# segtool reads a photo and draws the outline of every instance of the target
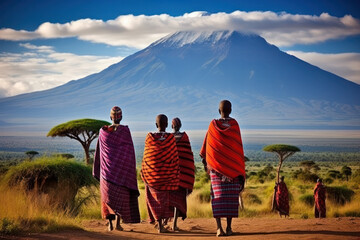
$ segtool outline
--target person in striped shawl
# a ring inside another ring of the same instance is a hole
[[[184,132],[180,132],[181,124],[181,120],[178,118],[174,118],[172,121],[172,128],[174,132],[173,134],[175,138],[176,142],[177,149],[179,157],[179,168],[180,172],[179,177],[179,187],[178,191],[174,194],[171,195],[176,198],[174,201],[178,203],[178,207],[175,208],[174,219],[172,228],[175,232],[179,230],[177,226],[177,218],[180,216],[184,220],[186,217],[187,208],[187,204],[186,197],[192,192],[194,183],[195,175],[195,169],[193,153],[191,147],[188,135]],[[179,198],[179,202],[175,200]]]
[[[314,189],[315,208],[315,218],[326,218],[326,202],[325,204],[326,196],[326,189],[325,187],[322,183],[322,179],[319,179],[318,178],[317,183]]]
[[[217,226],[217,236],[233,235],[231,225],[233,217],[238,217],[239,199],[239,193],[243,190],[245,181],[245,165],[242,141],[239,126],[236,120],[230,117],[231,109],[231,103],[227,100],[222,100],[219,105],[219,112],[222,118],[212,120],[209,126],[200,154],[206,170],[210,175],[211,185],[211,200],[213,215],[216,220]],[[221,218],[227,218],[227,223],[226,234],[223,230],[221,224]]]
[[[141,172],[141,177],[145,184],[146,201],[149,218],[151,223],[157,222],[159,233],[168,232],[164,227],[164,221],[174,216],[174,207],[178,207],[176,199],[172,196],[179,188],[179,159],[174,135],[165,131],[168,125],[168,120],[166,115],[161,114],[156,117],[156,127],[158,128],[158,132],[154,133],[148,133],[146,137]]]
[[[102,218],[109,220],[109,231],[113,230],[112,220],[116,219],[116,230],[124,230],[120,225],[120,217],[126,223],[140,223],[140,217],[138,203],[138,199],[139,193],[137,184],[136,165],[135,154],[134,147],[130,131],[128,126],[120,125],[122,118],[122,112],[120,108],[116,106],[111,109],[110,117],[114,124],[107,126],[103,126],[100,130],[94,157],[93,172],[93,176],[100,181],[101,205]]]

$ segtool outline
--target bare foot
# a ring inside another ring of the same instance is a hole
[[[217,233],[216,236],[218,237],[222,236],[226,236],[225,232],[221,229],[217,229]]]
[[[231,228],[227,228],[226,230],[226,234],[227,236],[231,236],[233,233],[232,229]]]
[[[113,226],[111,222],[110,222],[108,226],[108,231],[113,231]]]
[[[116,226],[115,230],[119,231],[123,231],[124,229],[119,225],[117,226]]]
[[[164,228],[159,229],[158,232],[161,233],[169,233],[169,230],[163,227]]]
[[[177,226],[173,227],[172,226],[172,231],[177,232],[181,231],[180,230]]]

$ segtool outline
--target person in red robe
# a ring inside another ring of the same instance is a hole
[[[200,154],[207,172],[209,173],[211,182],[211,200],[213,215],[216,220],[217,226],[217,236],[233,235],[231,225],[233,217],[238,217],[239,199],[239,193],[243,190],[245,181],[245,165],[243,148],[239,125],[236,120],[230,117],[232,107],[231,102],[227,100],[222,100],[219,105],[219,112],[222,118],[212,120],[209,126]],[[221,218],[227,218],[227,223],[226,234],[223,230],[221,224]]]
[[[326,202],[325,204],[326,196],[326,189],[322,182],[322,179],[318,179],[317,182],[317,183],[314,189],[315,208],[315,218],[326,218]]]
[[[180,172],[179,177],[179,189],[175,194],[171,195],[180,201],[173,200],[178,203],[178,207],[175,208],[174,219],[172,228],[175,232],[179,230],[177,226],[177,218],[180,216],[183,220],[186,218],[187,204],[186,197],[192,192],[195,178],[195,169],[193,153],[191,147],[188,135],[184,132],[180,132],[181,124],[181,120],[178,118],[174,118],[172,121],[172,128],[174,131],[173,135],[174,135],[176,142],[177,149],[179,157],[179,168]]]
[[[284,181],[284,177],[283,175],[280,179],[280,181],[276,186],[276,210],[279,212],[280,218],[283,214],[286,218],[287,215],[289,218],[289,195],[287,187]]]
[[[165,220],[174,216],[174,208],[178,206],[172,195],[179,189],[179,159],[174,135],[165,131],[168,125],[168,120],[166,116],[161,114],[156,117],[156,127],[158,128],[158,132],[152,133],[148,133],[145,142],[144,154],[142,163],[141,176],[145,184],[146,201],[149,218],[151,223],[157,222],[159,233],[168,232],[164,227]]]

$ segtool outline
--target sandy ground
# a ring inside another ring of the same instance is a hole
[[[256,240],[267,239],[271,240],[294,239],[310,240],[317,239],[337,239],[360,239],[360,218],[352,218],[309,219],[260,218],[246,219],[233,219],[233,227],[234,235],[219,238],[232,239]],[[96,220],[84,222],[84,230],[72,230],[54,233],[31,234],[20,236],[0,236],[0,239],[52,239],[56,240],[71,239],[77,239],[86,240],[90,239],[119,240],[127,239],[131,240],[144,239],[154,239],[158,240],[167,239],[179,240],[204,239],[208,240],[213,239],[220,239],[215,236],[216,226],[214,219],[187,219],[183,221],[180,220],[178,225],[181,230],[177,232],[158,234],[154,226],[146,222],[138,224],[127,225],[123,224],[124,231],[116,231],[108,232],[104,221],[100,221]],[[225,220],[222,227],[226,227]]]

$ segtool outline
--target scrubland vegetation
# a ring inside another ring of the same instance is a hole
[[[66,155],[59,154],[57,155],[37,157],[33,161],[27,160],[0,163],[0,233],[11,234],[22,232],[45,232],[71,228],[81,228],[83,221],[94,219],[101,219],[100,208],[100,198],[98,184],[91,176],[91,167],[77,161]],[[352,161],[316,161],[314,157],[306,160],[285,162],[280,174],[285,176],[285,181],[290,193],[290,218],[314,218],[313,207],[313,189],[317,178],[322,177],[327,188],[327,217],[338,217],[347,216],[360,217],[360,160],[354,160],[353,153],[349,153]],[[271,202],[276,174],[276,167],[277,161],[253,161],[251,157],[246,167],[247,177],[245,189],[242,193],[242,197],[244,208],[239,211],[239,217],[260,217],[279,218],[277,214],[271,211]],[[188,218],[203,218],[212,217],[210,198],[210,181],[201,164],[197,163],[196,174],[196,179],[193,192],[188,196]],[[140,213],[143,220],[147,220],[147,214],[145,201],[144,184],[138,175],[140,194],[139,201]]]

